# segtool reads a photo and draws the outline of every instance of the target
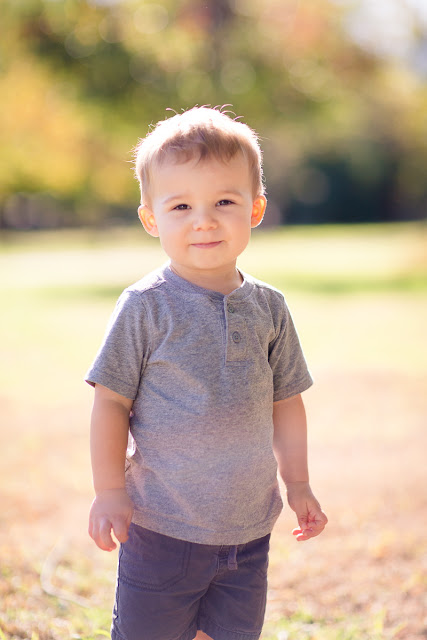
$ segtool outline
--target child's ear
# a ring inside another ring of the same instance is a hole
[[[251,218],[251,227],[253,228],[258,226],[261,222],[264,216],[265,211],[267,203],[265,196],[258,196],[253,202]]]
[[[138,215],[141,222],[143,226],[147,233],[154,237],[159,237],[159,235],[154,215],[150,209],[145,205],[140,205],[138,209]]]

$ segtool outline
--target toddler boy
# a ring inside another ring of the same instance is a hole
[[[89,533],[101,550],[115,549],[111,531],[121,544],[112,630],[112,640],[190,640],[210,637],[216,640],[256,640],[261,632],[265,610],[269,536],[282,507],[277,478],[277,467],[286,485],[288,502],[299,520],[294,535],[301,542],[321,533],[328,520],[310,490],[307,466],[306,421],[301,395],[312,383],[294,326],[281,292],[237,270],[236,261],[249,242],[251,229],[261,223],[266,205],[262,178],[261,153],[256,134],[248,127],[217,110],[201,106],[160,122],[136,148],[136,172],[141,188],[140,220],[148,234],[159,238],[170,262],[125,290],[117,304],[102,345],[85,379],[96,388],[91,427],[91,456],[96,497],[91,508]],[[129,429],[134,443],[126,456]]]

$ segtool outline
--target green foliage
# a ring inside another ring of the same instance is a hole
[[[233,104],[233,110],[262,134],[270,202],[270,221],[301,222],[379,220],[421,216],[427,197],[422,168],[427,161],[426,86],[409,68],[372,57],[349,41],[343,30],[343,9],[327,0],[284,1],[198,0],[147,2],[86,0],[3,0],[0,79],[2,106],[0,117],[0,226],[32,227],[82,223],[91,224],[112,216],[130,218],[137,204],[138,192],[130,167],[131,149],[152,123],[166,116],[168,107],[178,110],[200,104]]]

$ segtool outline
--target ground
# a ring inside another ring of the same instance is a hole
[[[267,278],[274,269],[278,286],[285,290],[286,277],[290,283],[288,297],[316,383],[305,395],[310,428],[310,463],[312,487],[328,515],[329,525],[320,538],[299,544],[293,538],[294,516],[286,506],[272,536],[269,593],[264,640],[422,640],[427,638],[427,548],[426,525],[427,375],[425,333],[427,305],[418,267],[409,279],[408,264],[419,255],[419,229],[414,230],[409,243],[407,226],[398,234],[393,226],[386,246],[398,248],[393,264],[402,263],[392,285],[374,265],[374,252],[364,252],[374,277],[364,280],[366,265],[341,279],[320,280],[312,268],[314,287],[310,288],[310,273],[291,273],[284,257],[284,267],[265,265],[258,277]],[[95,640],[107,636],[114,585],[116,555],[99,552],[87,536],[87,514],[92,496],[88,449],[88,421],[92,391],[81,382],[84,371],[96,348],[121,281],[132,281],[122,260],[136,257],[136,247],[123,251],[115,246],[76,244],[76,239],[40,248],[33,241],[12,240],[0,256],[0,280],[6,305],[1,317],[0,468],[0,640]],[[318,257],[340,249],[348,231],[334,243],[334,232],[320,236],[295,233],[294,244],[300,242]],[[246,266],[251,272],[277,244],[277,234],[255,242]],[[378,246],[383,266],[389,255],[380,240],[370,245],[373,231],[365,230],[365,247]],[[144,266],[159,257],[150,244],[144,250]],[[361,242],[362,232],[355,230],[350,250]]]

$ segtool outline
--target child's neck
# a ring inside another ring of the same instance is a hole
[[[188,281],[200,287],[218,292],[226,296],[236,289],[240,287],[243,281],[242,277],[236,266],[232,269],[225,269],[221,272],[206,272],[200,271],[194,272],[171,263],[170,268],[175,274]]]

